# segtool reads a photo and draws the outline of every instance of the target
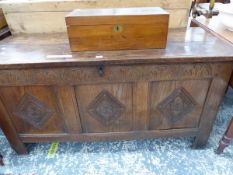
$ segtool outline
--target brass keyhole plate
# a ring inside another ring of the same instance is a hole
[[[120,25],[116,25],[113,27],[113,31],[119,33],[123,31],[123,27]]]

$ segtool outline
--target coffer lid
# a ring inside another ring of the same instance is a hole
[[[166,20],[169,15],[169,13],[159,7],[136,7],[134,8],[116,8],[94,9],[76,9],[66,16],[66,24],[69,25],[93,25],[114,24],[118,24],[116,23],[125,24],[147,24],[168,21]]]

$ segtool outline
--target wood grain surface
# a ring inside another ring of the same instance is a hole
[[[0,42],[0,47],[3,48],[0,53],[4,55],[4,56],[0,58],[0,69],[29,68],[37,68],[54,67],[81,66],[86,66],[88,65],[97,66],[101,64],[112,65],[120,64],[159,63],[185,63],[220,62],[228,62],[232,61],[233,52],[232,51],[232,46],[208,33],[201,29],[195,28],[190,28],[188,29],[181,29],[169,30],[167,46],[166,49],[152,49],[138,50],[116,51],[83,52],[77,53],[72,53],[70,50],[66,34],[53,34],[21,35],[9,37]]]

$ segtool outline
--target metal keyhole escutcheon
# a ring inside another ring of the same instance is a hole
[[[105,75],[104,74],[104,67],[106,67],[102,64],[98,66],[98,74],[101,76]]]
[[[120,25],[116,25],[113,27],[113,31],[117,33],[119,33],[123,31],[123,27]]]

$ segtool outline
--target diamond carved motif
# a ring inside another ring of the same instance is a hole
[[[24,120],[35,128],[40,129],[41,129],[48,119],[52,116],[53,112],[53,110],[52,110],[48,107],[41,101],[35,97],[29,94],[25,94],[22,98],[19,104],[16,109],[15,114],[19,117]]]
[[[196,103],[189,93],[183,88],[178,88],[180,89],[177,89],[170,95],[158,105],[158,108],[159,110],[163,115],[165,117],[171,122],[173,123],[178,121],[184,117],[185,115],[189,113],[193,110]]]
[[[120,117],[125,110],[125,107],[120,101],[107,91],[105,90],[103,90],[91,103],[88,107],[88,111],[90,115],[106,126],[111,124]]]

